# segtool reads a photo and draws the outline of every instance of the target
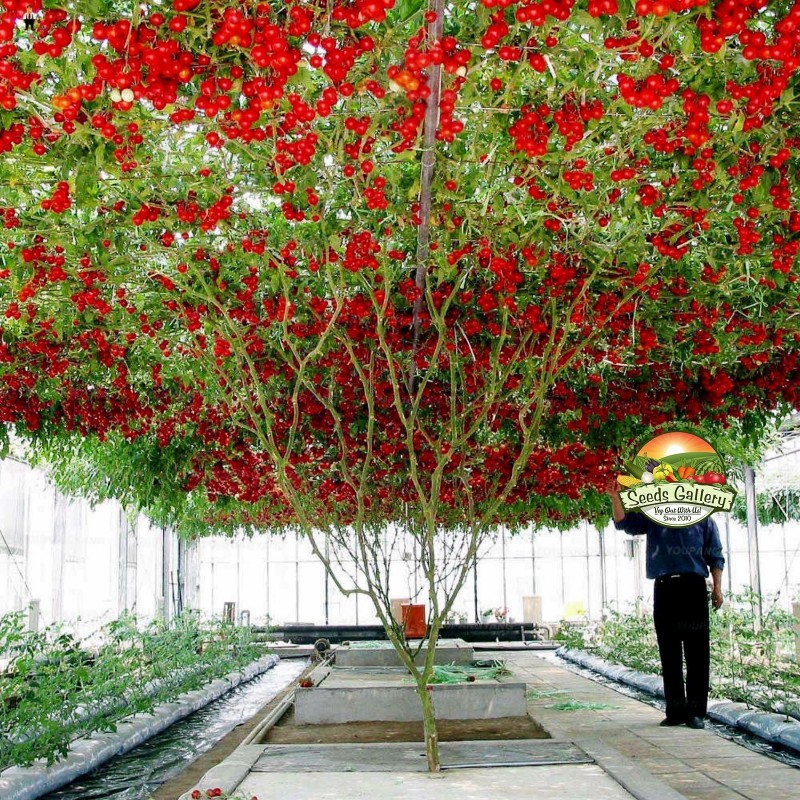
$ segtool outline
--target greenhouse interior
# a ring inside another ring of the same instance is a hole
[[[800,0],[0,0],[0,800],[342,800],[706,800],[800,798]]]

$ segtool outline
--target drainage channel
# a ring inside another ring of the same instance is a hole
[[[760,754],[765,755],[790,766],[800,769],[800,755],[772,744],[752,734],[706,718],[705,723],[706,729],[725,739],[734,742]],[[614,680],[592,670],[569,661],[553,652],[542,652],[537,655],[581,676],[608,687],[622,694],[664,711],[666,706],[662,700],[638,689]]]
[[[40,800],[145,800],[161,785],[184,770],[200,755],[211,749],[232,730],[252,717],[300,675],[309,663],[305,660],[282,661],[263,674],[235,688],[220,698],[127,753],[111,760],[91,773],[61,789],[43,796]]]

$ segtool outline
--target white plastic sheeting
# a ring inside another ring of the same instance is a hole
[[[262,673],[274,666],[280,659],[275,655],[268,655],[239,671],[230,673],[200,689],[182,695],[178,700],[157,706],[151,714],[137,715],[117,724],[115,732],[99,733],[72,743],[68,757],[49,767],[43,764],[28,768],[12,767],[0,773],[0,796],[5,800],[32,800],[66,785],[117,755],[125,753],[164,730],[171,725],[212,702],[237,685]]]

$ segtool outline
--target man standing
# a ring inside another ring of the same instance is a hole
[[[703,728],[709,688],[710,647],[709,638],[709,606],[706,582],[710,568],[713,584],[711,600],[715,610],[723,605],[721,579],[725,561],[717,527],[710,517],[689,527],[675,528],[661,526],[636,511],[625,514],[615,480],[607,489],[612,502],[613,516],[616,528],[635,535],[646,534],[646,574],[649,579],[654,579],[654,621],[660,655],[666,702],[666,717],[661,724],[667,726],[685,724],[692,728]],[[683,669],[684,656],[686,665],[686,683],[684,688]]]

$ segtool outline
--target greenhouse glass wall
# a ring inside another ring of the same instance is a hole
[[[105,502],[93,508],[85,500],[65,497],[52,486],[44,473],[12,458],[0,463],[0,613],[30,608],[41,624],[75,620],[81,632],[115,618],[126,609],[146,618],[192,608],[210,616],[222,614],[226,603],[233,603],[237,615],[246,610],[253,623],[378,624],[372,607],[362,599],[341,595],[302,536],[211,537],[185,542],[168,530],[152,526],[144,516],[130,520],[116,502]],[[501,529],[483,551],[476,571],[454,604],[455,617],[472,623],[487,610],[508,609],[508,620],[523,620],[523,597],[541,597],[543,622],[600,617],[604,606],[624,607],[642,598],[649,603],[653,584],[644,578],[644,541],[609,528],[601,531],[586,522],[569,531],[528,531],[511,535]],[[760,589],[788,612],[800,584],[800,522],[767,525],[759,528]],[[739,591],[752,584],[747,528],[728,515],[716,515],[728,563],[724,578],[726,590]],[[393,595],[399,598],[416,597],[413,548],[410,543],[392,566]],[[759,482],[798,473],[798,456],[795,452],[769,463],[772,469],[756,474]]]

